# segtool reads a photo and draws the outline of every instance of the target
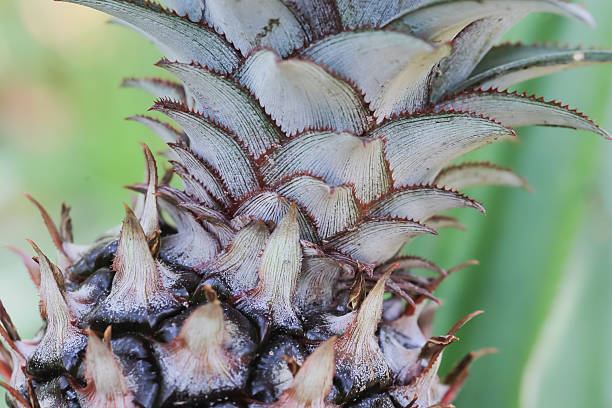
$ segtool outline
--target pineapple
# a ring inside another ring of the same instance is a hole
[[[609,135],[580,113],[556,102],[505,91],[511,84],[564,69],[611,61],[612,52],[550,45],[493,44],[514,24],[530,12],[553,12],[594,25],[593,17],[577,5],[555,0],[239,0],[166,0],[167,8],[140,0],[69,0],[104,11],[150,40],[167,56],[156,64],[181,81],[129,78],[122,85],[147,90],[159,98],[152,107],[179,125],[181,130],[146,115],[129,118],[149,127],[168,143],[173,171],[158,178],[155,156],[144,144],[145,182],[130,187],[141,194],[132,207],[126,205],[124,222],[91,245],[74,244],[69,208],[63,205],[58,226],[35,198],[27,197],[38,207],[58,251],[55,264],[30,241],[35,257],[23,256],[28,271],[39,290],[43,327],[34,339],[23,341],[0,303],[0,372],[11,408],[54,407],[292,407],[449,407],[467,377],[470,364],[491,349],[470,353],[441,379],[438,370],[444,349],[457,340],[456,332],[480,311],[469,314],[441,336],[431,334],[437,299],[432,293],[448,275],[475,262],[444,269],[421,257],[400,255],[405,244],[420,234],[436,234],[439,228],[461,226],[457,220],[439,213],[452,208],[471,208],[484,213],[483,206],[457,190],[482,185],[528,186],[524,178],[489,162],[452,164],[453,159],[492,142],[515,139],[514,126],[545,125],[587,130],[609,139]],[[173,173],[182,180],[182,190],[171,186]]]

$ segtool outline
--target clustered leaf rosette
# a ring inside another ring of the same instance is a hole
[[[456,158],[493,142],[516,139],[514,127],[544,125],[585,130],[611,138],[583,114],[557,102],[505,90],[513,84],[548,73],[612,60],[612,51],[545,45],[495,44],[508,29],[530,12],[553,12],[594,25],[593,18],[578,5],[556,0],[421,0],[417,1],[343,0],[166,0],[168,8],[141,0],[69,0],[113,15],[117,22],[143,34],[166,55],[157,65],[179,79],[178,83],[158,78],[128,78],[122,85],[144,89],[158,97],[151,110],[162,112],[181,129],[144,114],[128,118],[148,126],[168,144],[172,170],[159,179],[155,159],[145,145],[145,182],[128,187],[142,194],[127,208],[124,222],[90,245],[74,244],[69,208],[63,205],[58,227],[39,202],[28,196],[40,211],[58,252],[56,265],[33,244],[34,259],[18,251],[40,293],[43,328],[31,342],[21,339],[4,308],[0,306],[0,369],[10,405],[21,408],[70,407],[92,408],[190,406],[231,407],[448,407],[466,379],[471,361],[493,350],[470,353],[443,378],[437,374],[444,349],[457,340],[456,331],[479,312],[467,315],[443,336],[432,335],[433,313],[439,302],[432,292],[452,273],[476,262],[470,261],[447,270],[423,258],[400,254],[409,240],[445,227],[464,228],[457,219],[440,213],[454,208],[470,208],[486,213],[482,205],[457,191],[486,184],[530,188],[526,180],[506,168],[486,162],[452,163]],[[173,175],[180,177],[182,189],[174,188]]]

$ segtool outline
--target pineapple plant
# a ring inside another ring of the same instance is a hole
[[[145,145],[145,182],[129,187],[141,195],[126,211],[123,223],[90,245],[75,245],[68,207],[63,206],[58,225],[33,197],[58,251],[54,263],[32,242],[34,258],[24,255],[25,265],[40,293],[43,327],[33,340],[22,340],[4,308],[0,306],[0,371],[11,407],[382,407],[448,407],[466,379],[471,362],[492,350],[471,352],[442,378],[438,372],[444,349],[457,340],[456,331],[479,312],[470,313],[441,336],[432,335],[436,288],[448,275],[474,262],[445,269],[424,258],[401,255],[402,247],[416,236],[459,225],[457,220],[439,213],[452,208],[471,208],[485,213],[482,205],[457,191],[479,185],[528,186],[524,178],[491,163],[451,163],[455,158],[490,143],[516,138],[512,128],[537,124],[588,130],[609,139],[609,135],[580,113],[558,103],[504,90],[517,82],[564,69],[611,61],[612,52],[550,45],[495,44],[509,28],[530,12],[553,12],[593,24],[593,18],[578,5],[554,0],[424,0],[404,2],[329,0],[168,0],[164,6],[139,0],[71,0],[113,15],[117,22],[142,33],[166,55],[157,65],[181,81],[129,78],[122,85],[146,90],[158,97],[152,109],[168,116],[180,129],[141,114],[130,118],[147,126],[168,143],[172,171],[158,177],[156,159]],[[170,181],[175,174],[183,182],[180,190]]]

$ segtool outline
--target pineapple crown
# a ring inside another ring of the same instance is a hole
[[[145,35],[166,56],[156,64],[179,79],[180,83],[154,78],[127,78],[122,85],[147,90],[158,98],[153,107],[180,126],[181,130],[144,114],[127,118],[148,126],[168,144],[173,170],[159,180],[154,156],[145,145],[145,182],[128,187],[142,194],[127,212],[123,224],[91,245],[74,245],[68,207],[63,206],[59,229],[39,202],[28,196],[39,209],[59,254],[56,266],[32,243],[37,258],[22,255],[33,281],[39,289],[45,329],[31,342],[22,341],[2,307],[0,333],[8,346],[0,348],[0,370],[14,406],[31,408],[50,406],[116,407],[155,407],[173,403],[223,407],[330,407],[335,406],[448,407],[466,378],[471,361],[493,350],[470,353],[443,380],[437,375],[443,350],[456,340],[456,331],[479,311],[466,316],[444,336],[431,336],[432,313],[438,301],[432,293],[450,273],[475,263],[471,261],[447,270],[419,257],[399,255],[405,244],[420,234],[437,234],[440,227],[462,227],[458,220],[439,213],[454,208],[473,208],[485,214],[484,206],[457,191],[466,187],[497,185],[530,188],[526,180],[507,169],[487,162],[450,164],[455,158],[491,143],[515,138],[514,127],[542,125],[588,130],[610,140],[610,136],[581,113],[560,103],[503,90],[518,82],[565,69],[612,61],[612,52],[555,45],[495,44],[519,19],[534,11],[560,14],[594,25],[592,16],[575,4],[553,0],[391,0],[165,0],[166,7],[142,0],[68,0],[109,13],[121,23]],[[182,179],[182,191],[169,185],[173,173]],[[417,268],[433,271],[434,277],[416,273]]]

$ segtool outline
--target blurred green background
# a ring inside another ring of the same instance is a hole
[[[407,252],[425,256],[445,267],[476,258],[481,263],[449,278],[437,293],[445,302],[437,321],[438,334],[447,330],[456,319],[477,308],[487,311],[459,332],[460,341],[449,349],[445,363],[456,360],[471,349],[494,346],[501,352],[478,361],[456,405],[460,407],[612,407],[612,355],[609,345],[612,334],[612,145],[593,135],[561,129],[519,129],[522,143],[489,147],[471,156],[510,166],[529,180],[537,193],[497,188],[469,190],[469,194],[485,203],[487,216],[465,211],[458,213],[469,231],[443,231],[440,237],[416,240]],[[1,0],[0,13],[0,245],[12,244],[27,250],[24,238],[31,238],[50,254],[55,253],[36,210],[20,193],[25,190],[37,198],[56,216],[63,201],[71,204],[77,240],[85,243],[122,220],[122,203],[130,197],[120,186],[141,180],[143,169],[139,141],[145,141],[155,150],[163,149],[162,143],[142,126],[121,119],[146,110],[153,98],[137,91],[117,89],[123,76],[164,75],[152,65],[161,54],[138,35],[124,28],[105,24],[108,18],[94,11],[49,0]],[[588,113],[605,128],[612,130],[612,66],[584,68],[524,84],[516,88],[563,101]],[[612,48],[612,2],[605,0],[582,1],[600,23],[597,30],[551,15],[529,16],[508,35],[510,40],[567,42]],[[37,296],[18,257],[4,249],[0,253],[0,296],[24,336],[31,336],[40,325]]]

